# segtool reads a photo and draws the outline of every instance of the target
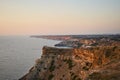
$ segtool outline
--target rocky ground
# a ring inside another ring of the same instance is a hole
[[[82,48],[84,47],[76,48],[66,49],[49,47],[45,46],[44,48],[43,46],[43,52],[41,58],[36,60],[36,64],[31,68],[27,74],[20,79],[18,80],[120,80],[120,46],[108,46],[96,47]]]
[[[62,41],[54,46],[63,47],[67,47],[69,48],[64,48],[46,47],[48,46],[43,47],[43,50],[41,58],[36,60],[36,64],[31,68],[27,74],[20,79],[18,80],[120,80],[120,35],[58,35],[60,36],[54,35],[50,36],[50,35],[48,36],[32,36],[30,37],[49,39],[56,40],[60,40]]]

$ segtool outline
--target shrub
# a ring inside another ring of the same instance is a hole
[[[49,74],[48,80],[52,80],[52,79],[54,76],[52,73],[50,76]]]
[[[79,75],[75,75],[75,74],[71,72],[71,80],[80,80],[82,79],[77,76]]]
[[[50,72],[54,71],[55,67],[54,65],[54,61],[53,59],[49,68]]]
[[[83,69],[87,71],[90,69],[86,66],[84,66]]]
[[[68,59],[64,60],[64,62],[68,63],[69,67],[70,70],[73,66],[72,60],[70,59],[66,60]]]
[[[101,79],[101,74],[97,72],[92,73],[94,74],[89,75],[89,79],[96,80],[97,78],[97,80]]]

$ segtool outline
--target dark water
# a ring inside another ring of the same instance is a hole
[[[27,36],[0,36],[0,80],[16,80],[22,76],[26,73],[27,73],[30,68],[35,64],[35,60],[40,57],[42,49],[43,46],[45,45],[52,46],[57,43],[58,43],[58,41],[48,40],[37,38],[31,38]]]

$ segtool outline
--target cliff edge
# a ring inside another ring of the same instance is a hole
[[[73,48],[69,49],[59,48],[49,47],[45,46],[44,48],[43,46],[43,50],[41,58],[36,60],[36,64],[31,68],[27,74],[20,79],[18,80],[120,80],[120,47],[116,46],[107,46],[99,47],[81,48]]]

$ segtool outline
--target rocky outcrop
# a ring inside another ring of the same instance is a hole
[[[120,47],[111,46],[101,47],[81,48],[73,48],[69,49],[59,48],[49,47],[45,46],[44,48],[43,46],[43,52],[41,58],[36,60],[36,64],[32,67],[26,75],[20,79],[18,80],[119,80],[120,78],[119,76],[120,72]]]

